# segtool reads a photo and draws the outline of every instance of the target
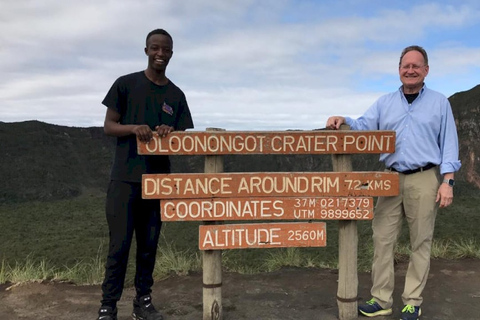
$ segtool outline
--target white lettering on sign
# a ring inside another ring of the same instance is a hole
[[[338,192],[340,186],[338,177],[335,178],[315,176],[311,177],[304,177],[300,176],[292,177],[285,176],[281,177],[259,176],[255,176],[251,177],[243,177],[240,182],[237,192],[237,194],[245,193],[250,194],[255,194],[260,193],[264,194],[293,193],[320,192],[320,193],[334,191]]]
[[[201,225],[199,228],[199,248],[202,250],[214,250],[252,248],[294,247],[318,247],[326,245],[326,225],[324,222],[304,223],[295,222],[291,223],[266,223],[260,224],[256,223],[244,224],[212,225]]]
[[[302,220],[329,219],[368,220],[373,218],[373,197],[360,197],[356,198],[346,197],[332,197],[328,198],[322,197],[306,198],[284,197],[277,199],[270,197],[246,197],[244,198],[223,198],[203,199],[161,200],[161,215],[162,221],[190,221],[243,220],[271,220],[288,219]]]
[[[165,217],[165,220],[221,220],[232,220],[236,218],[243,219],[260,219],[281,218],[284,214],[284,210],[281,206],[283,202],[282,200],[252,200],[248,201],[240,200],[227,200],[203,201],[199,200],[185,201],[164,201],[162,207],[162,217]]]
[[[290,196],[300,197],[317,196],[346,196],[350,197],[361,196],[389,196],[398,194],[398,173],[386,172],[321,173],[315,173],[304,172],[300,173],[243,173],[191,174],[142,174],[142,195],[144,199],[212,198],[253,197],[264,196],[268,197],[279,196],[285,197]]]
[[[363,181],[357,180],[345,179],[345,183],[347,184],[349,190],[390,190],[392,186],[390,180],[369,180]]]
[[[209,178],[197,178],[193,179],[189,178],[184,179],[182,178],[168,178],[158,179],[148,178],[144,179],[144,195],[151,195],[155,194],[160,195],[177,195],[181,194],[185,195],[188,194],[192,195],[201,194],[209,194],[213,195],[220,194],[224,195],[232,193],[229,182],[233,179],[229,177],[223,177],[219,178],[215,177]]]
[[[389,153],[394,152],[395,142],[395,133],[391,131],[338,132],[322,131],[297,132],[195,132],[172,133],[166,137],[160,137],[156,135],[146,144],[139,142],[139,154],[259,154],[317,154],[358,153]]]
[[[236,189],[231,188],[232,177],[219,177],[173,178],[168,177],[158,178],[150,178],[148,177],[143,179],[143,192],[146,197],[155,195],[168,197],[183,196],[189,196],[194,197],[201,194],[213,196],[235,194],[239,196],[251,195],[260,193],[267,195],[272,194],[293,193],[297,194],[308,193],[322,193],[339,192],[340,188],[340,178],[327,176],[272,176],[261,175],[257,176],[249,176],[241,178]]]
[[[299,207],[319,207],[324,209],[341,208],[350,208],[348,209],[357,208],[368,208],[373,206],[372,198],[366,197],[318,197],[314,198],[308,197],[302,198],[295,198],[294,207],[298,208]]]
[[[288,233],[288,240],[291,241],[313,241],[322,240],[322,242],[325,238],[325,231],[323,230],[289,230]]]
[[[288,152],[296,153],[297,152],[305,152],[307,153],[312,151],[317,152],[330,152],[337,151],[337,144],[339,140],[337,136],[308,136],[308,135],[296,137],[286,135],[288,136],[274,136],[271,140],[271,144],[270,148],[274,151],[283,153]]]
[[[280,237],[278,233],[281,229],[279,228],[259,228],[251,230],[244,228],[240,228],[238,229],[208,230],[203,240],[202,247],[217,247],[215,248],[242,246],[254,247],[264,245],[277,246],[282,243],[275,240]]]
[[[173,152],[185,151],[190,152],[204,152],[208,150],[210,152],[226,152],[230,153],[235,152],[252,152],[258,149],[259,152],[263,152],[264,136],[243,136],[239,135],[235,136],[229,135],[230,136],[219,135],[191,136],[185,135],[187,136],[170,136],[169,141]],[[158,142],[156,145],[160,145]]]
[[[385,136],[363,135],[355,136],[346,134],[344,138],[344,151],[346,151],[350,145],[355,146],[355,149],[362,152],[366,152],[374,150],[388,150],[392,145],[394,136]]]

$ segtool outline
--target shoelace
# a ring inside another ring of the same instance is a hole
[[[143,300],[143,306],[144,310],[148,312],[149,313],[155,313],[156,311],[156,310],[151,302],[151,299],[149,298],[147,298]]]
[[[415,311],[415,307],[411,305],[406,305],[402,310],[402,312],[407,312],[413,314]]]
[[[366,302],[366,304],[371,305],[375,304],[376,302],[374,298],[370,299],[370,300]]]

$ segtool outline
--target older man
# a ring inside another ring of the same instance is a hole
[[[455,123],[448,99],[441,94],[426,87],[424,81],[429,72],[428,57],[425,50],[418,46],[409,46],[402,51],[398,70],[402,86],[396,91],[381,97],[357,120],[348,117],[334,116],[327,120],[327,129],[337,129],[344,123],[350,125],[353,130],[396,130],[396,151],[392,154],[382,154],[379,160],[384,162],[388,170],[398,172],[400,177],[400,194],[396,196],[379,198],[375,210],[375,215],[372,223],[374,248],[372,275],[371,299],[358,307],[360,314],[369,317],[388,315],[392,314],[394,282],[394,249],[401,229],[403,217],[407,220],[410,233],[411,256],[405,280],[405,285],[403,295],[402,320],[417,320],[421,314],[422,294],[429,274],[431,248],[437,208],[450,206],[453,199],[454,172],[458,171],[461,165],[458,159],[458,141]]]

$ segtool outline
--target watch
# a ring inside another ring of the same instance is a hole
[[[445,179],[444,178],[443,183],[445,183],[452,187],[456,184],[455,183],[454,179]]]

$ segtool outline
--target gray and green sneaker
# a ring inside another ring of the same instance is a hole
[[[359,305],[358,308],[359,314],[360,314],[367,317],[372,317],[379,316],[390,315],[392,314],[392,310],[391,308],[385,309],[380,306],[375,300],[376,299],[372,298],[364,304]]]
[[[418,306],[409,305],[405,305],[403,309],[402,308],[402,313],[401,320],[418,320],[421,314],[421,308]]]

